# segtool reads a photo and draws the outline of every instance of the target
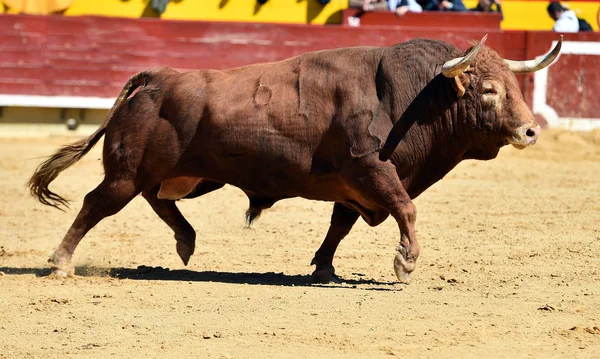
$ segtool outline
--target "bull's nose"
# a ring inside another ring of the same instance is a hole
[[[541,129],[539,125],[530,128],[526,130],[526,135],[528,144],[535,144],[535,143],[541,132]]]

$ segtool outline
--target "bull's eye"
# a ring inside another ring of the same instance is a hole
[[[497,91],[493,88],[484,88],[483,90],[483,94],[493,94],[493,95],[497,94]]]

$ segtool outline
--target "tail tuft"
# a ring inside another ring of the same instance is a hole
[[[257,207],[249,207],[247,211],[246,212],[246,223],[247,227],[251,227],[251,226],[256,219],[261,215],[262,209]]]
[[[86,138],[69,145],[63,147],[38,166],[32,177],[28,180],[27,185],[30,191],[31,195],[43,204],[51,206],[61,210],[69,209],[69,201],[49,189],[49,184],[63,171],[81,159],[89,150],[90,140]]]

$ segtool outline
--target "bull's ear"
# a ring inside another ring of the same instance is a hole
[[[462,73],[456,76],[455,76],[450,80],[453,88],[456,92],[457,93],[457,97],[460,98],[465,94],[466,90],[470,83],[470,77],[467,73]]]

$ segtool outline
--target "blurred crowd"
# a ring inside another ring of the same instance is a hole
[[[501,0],[479,0],[477,6],[468,10],[462,0],[349,0],[349,7],[361,9],[364,11],[375,11],[382,10],[395,12],[399,17],[409,12],[436,11],[452,11],[457,12],[466,11],[497,12],[502,15]]]
[[[393,12],[398,16],[403,16],[409,12],[418,13],[425,11],[440,11],[463,12],[467,11],[484,12],[495,12],[500,14],[502,21],[504,17],[502,11],[501,0],[479,0],[476,7],[471,8],[467,8],[462,0],[349,0],[349,8],[355,8],[365,12],[374,11],[389,11]],[[548,5],[547,10],[548,14],[555,22],[553,30],[557,32],[570,32],[593,31],[592,27],[585,19],[579,18],[575,12],[569,9],[567,5],[562,4],[558,1],[553,0]],[[598,15],[600,24],[600,9]]]

